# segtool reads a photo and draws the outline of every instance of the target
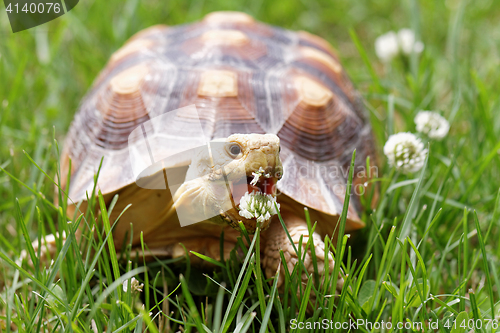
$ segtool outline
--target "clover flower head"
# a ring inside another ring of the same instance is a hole
[[[378,37],[375,41],[375,50],[378,57],[385,62],[389,62],[399,54],[402,53],[409,56],[413,52],[420,53],[424,50],[424,45],[421,41],[417,41],[414,32],[410,29],[405,28],[398,31],[399,32],[390,31]]]
[[[131,291],[134,292],[142,292],[142,289],[144,285],[143,283],[139,283],[139,281],[134,277],[132,277],[130,281]],[[128,288],[128,280],[125,280],[123,283],[122,287],[124,292],[127,292]]]
[[[419,171],[423,167],[427,153],[427,149],[424,149],[424,145],[422,141],[413,134],[406,132],[402,132],[390,136],[384,147],[384,153],[387,157],[390,165],[395,167],[398,170],[406,174]]]
[[[399,45],[400,49],[404,54],[409,55],[413,52],[417,53],[421,53],[424,48],[424,44],[420,41],[416,41],[415,33],[411,29],[405,28],[398,31],[398,37]]]
[[[240,200],[239,211],[239,215],[248,219],[255,218],[257,219],[257,222],[263,222],[269,220],[273,215],[277,214],[275,203],[279,210],[279,204],[276,203],[276,198],[268,194],[253,191],[252,193],[246,192]]]
[[[390,31],[378,37],[375,41],[375,50],[378,57],[383,61],[387,62],[391,60],[398,55],[399,51],[399,43],[397,34],[393,31]]]
[[[440,140],[444,138],[448,134],[450,127],[449,122],[443,117],[436,112],[428,111],[419,111],[414,120],[415,122],[417,131],[426,135],[432,139]]]

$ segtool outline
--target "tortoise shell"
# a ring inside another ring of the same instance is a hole
[[[98,184],[104,194],[116,192],[134,183],[136,179],[130,163],[129,150],[129,135],[139,126],[167,112],[195,104],[204,137],[208,140],[227,137],[235,133],[273,133],[281,140],[281,156],[284,172],[282,180],[278,182],[279,200],[285,198],[323,214],[338,216],[342,209],[345,194],[346,178],[353,150],[357,148],[356,167],[364,166],[366,157],[373,152],[371,131],[359,96],[341,65],[337,54],[325,40],[303,31],[295,32],[260,23],[244,13],[216,12],[208,15],[200,22],[177,26],[153,26],[134,35],[123,47],[113,54],[79,108],[66,139],[61,162],[62,175],[71,174],[69,197],[72,202],[85,201],[93,186],[94,178],[103,157]],[[172,139],[164,148],[171,153],[180,152],[193,146],[192,138],[201,134],[186,130],[186,125],[198,117],[187,109],[170,122],[168,137]],[[359,219],[360,199],[352,195],[348,216],[347,230],[360,228],[364,225]],[[355,185],[364,183],[363,175],[355,173]],[[67,186],[63,175],[62,187]]]

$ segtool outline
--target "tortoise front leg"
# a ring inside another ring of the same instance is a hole
[[[290,240],[277,217],[263,234],[262,253],[263,251],[262,264],[267,278],[275,277],[281,262],[281,269],[279,277],[278,286],[282,290],[285,277],[285,270],[278,250],[282,249],[288,270],[292,274],[294,267],[299,262],[297,253],[290,241]],[[282,216],[297,251],[301,248],[301,254],[306,269],[308,273],[314,276],[314,267],[311,252],[307,245],[310,237],[306,221],[292,213],[282,212]],[[333,255],[330,253],[325,253],[325,245],[321,238],[320,234],[314,232],[312,236],[317,260],[317,267],[321,282],[323,279],[326,264],[330,273],[333,273],[334,264]],[[343,283],[343,279],[339,277],[336,288],[340,293]],[[303,287],[307,282],[307,275],[303,272],[302,277]],[[304,259],[304,252],[307,248],[307,251]],[[302,242],[299,241],[302,235]]]

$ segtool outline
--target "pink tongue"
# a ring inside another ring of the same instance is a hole
[[[274,195],[275,189],[274,190],[275,180],[274,178],[266,178],[263,182],[261,187],[260,187],[262,192],[266,194],[269,194]]]

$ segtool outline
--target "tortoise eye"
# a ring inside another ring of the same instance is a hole
[[[228,150],[229,154],[233,157],[237,157],[240,153],[241,155],[241,147],[237,144],[233,144],[229,146]]]

